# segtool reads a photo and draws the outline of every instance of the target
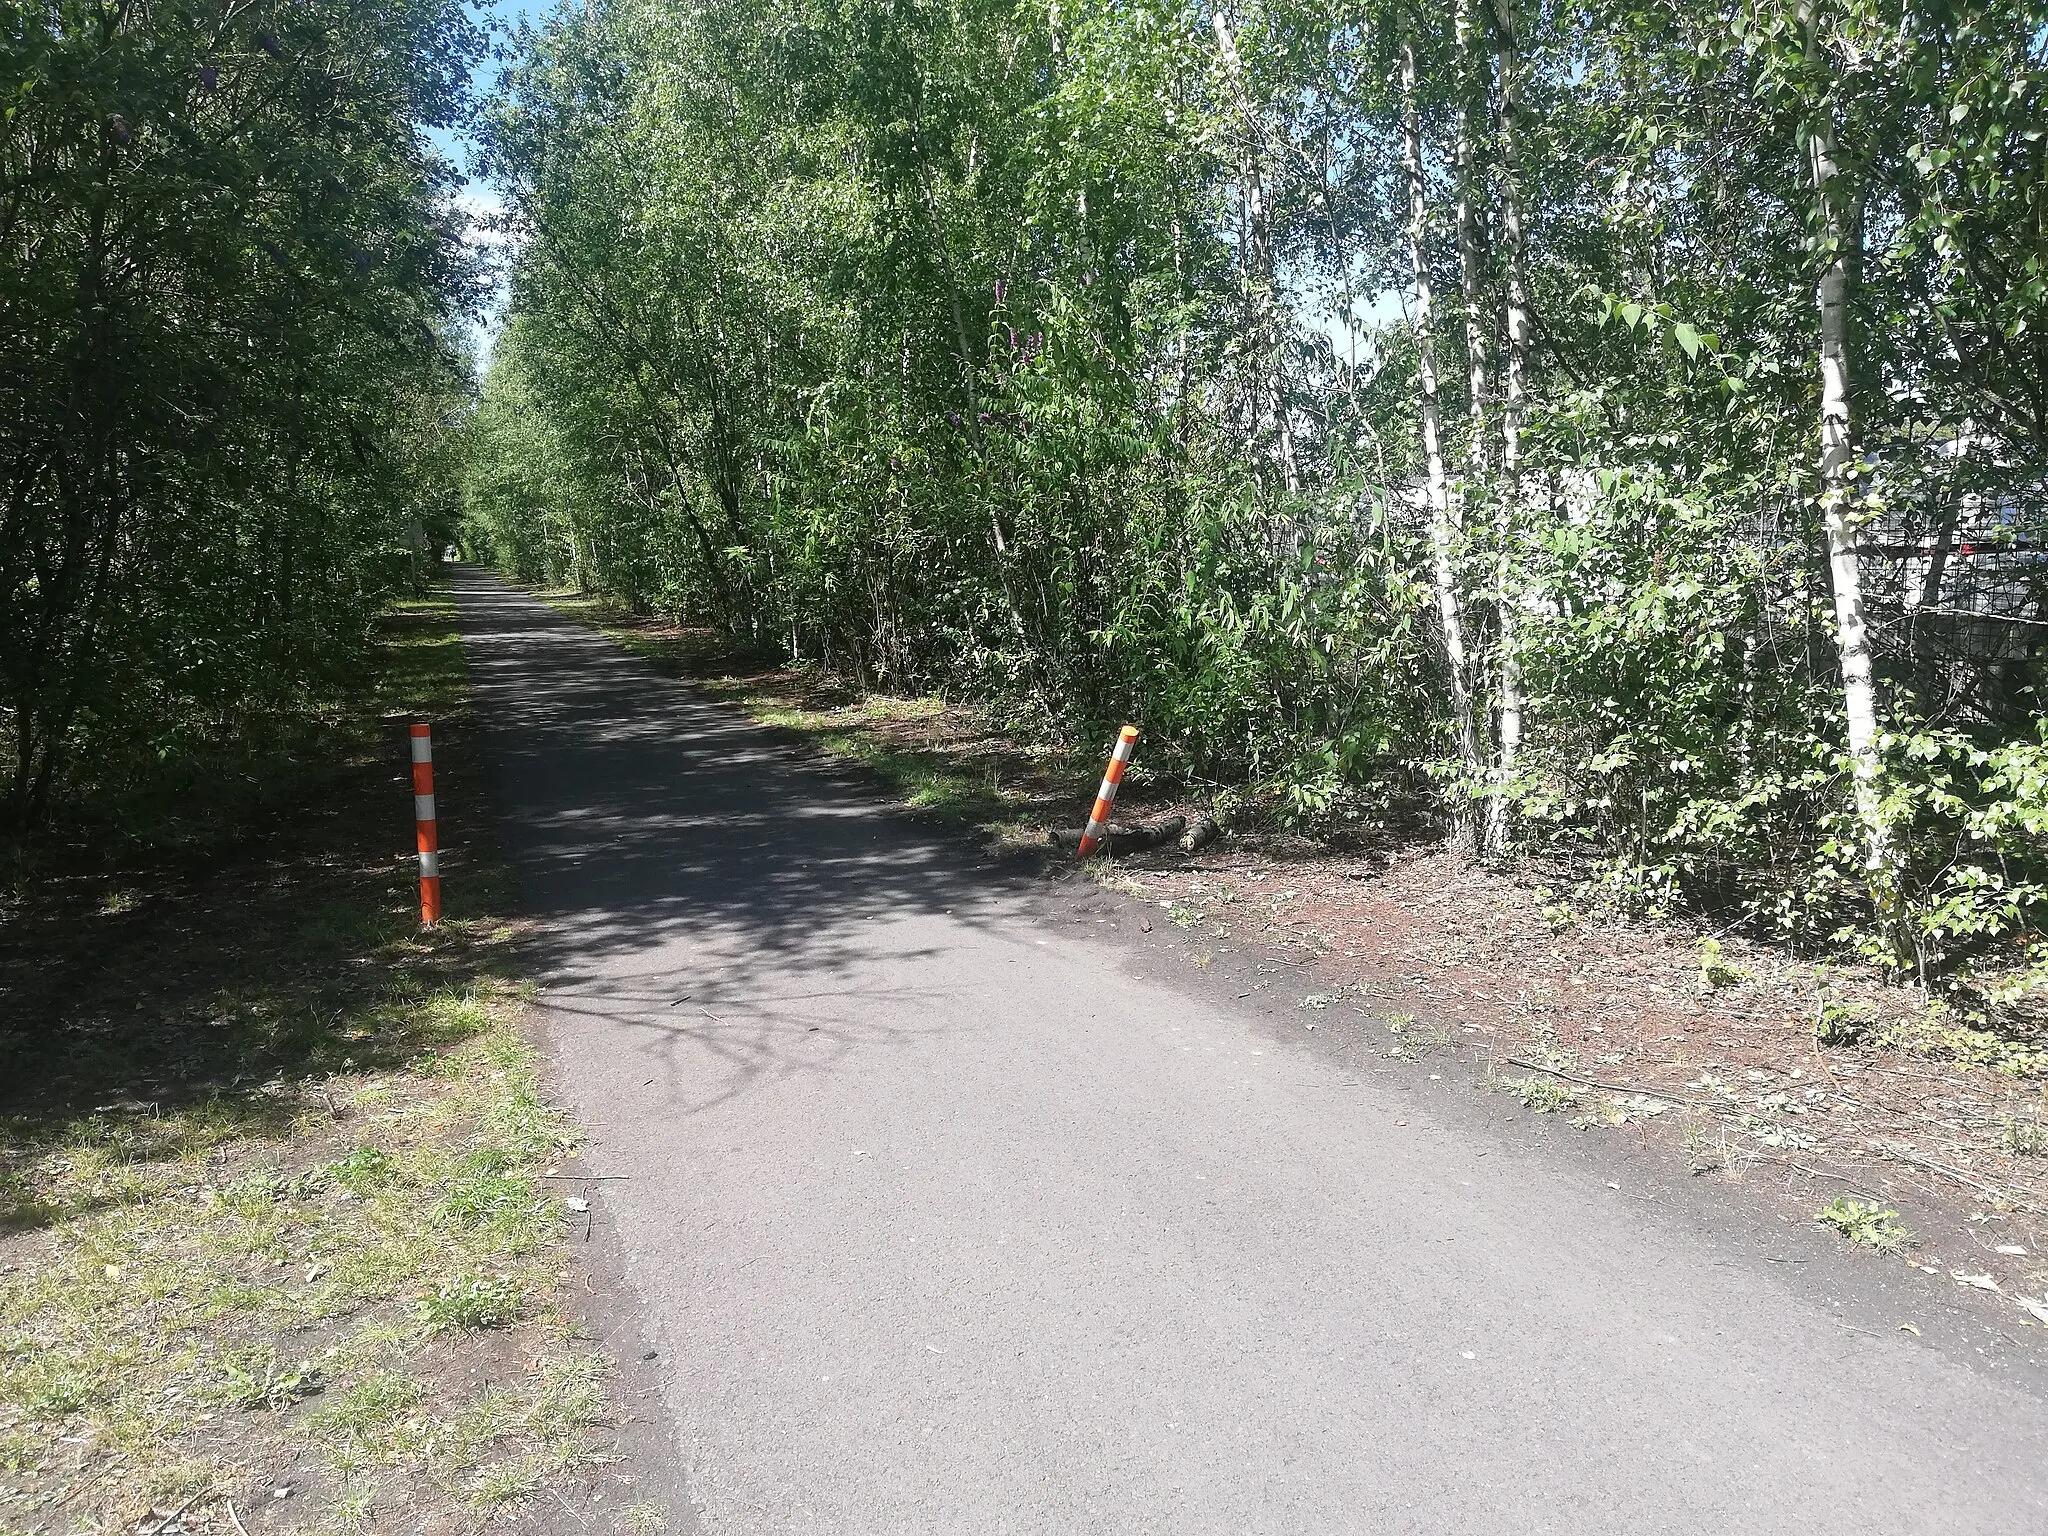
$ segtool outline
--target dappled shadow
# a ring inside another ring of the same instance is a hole
[[[369,703],[333,722],[263,781],[264,797],[244,796],[241,833],[192,841],[184,818],[138,853],[52,868],[14,893],[0,921],[0,1229],[38,1224],[91,1207],[73,1200],[61,1209],[37,1202],[25,1171],[56,1148],[75,1148],[124,1166],[173,1159],[190,1141],[283,1136],[335,1073],[392,1069],[444,1048],[478,1023],[475,1014],[416,1005],[415,999],[453,994],[509,967],[508,947],[464,922],[498,894],[479,883],[465,848],[451,853],[450,923],[433,936],[419,934],[411,863],[401,852],[410,834],[409,756],[402,717],[382,721]],[[443,616],[441,622],[391,620],[381,680],[397,698],[461,676]],[[454,801],[476,808],[459,719],[440,724]]]
[[[856,772],[841,771],[479,570],[456,576],[479,715],[497,775],[494,796],[503,813],[502,844],[518,875],[524,910],[544,921],[529,949],[560,1025],[625,1028],[657,1072],[675,1072],[679,1051],[690,1052],[690,1070],[675,1077],[681,1107],[705,1109],[779,1073],[829,1071],[846,1054],[904,1031],[940,1029],[948,998],[947,954],[968,932],[1006,923],[1036,889],[1025,867],[1002,861],[895,808]],[[913,998],[890,991],[909,959],[932,981]]]

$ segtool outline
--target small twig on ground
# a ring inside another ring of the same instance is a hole
[[[1509,1057],[1504,1059],[1507,1065],[1541,1072],[1583,1085],[1608,1091],[1640,1094],[1645,1097],[1666,1099],[1678,1103],[1701,1107],[1712,1107],[1708,1102],[1680,1093],[1654,1086],[1626,1085],[1600,1081],[1517,1057]]]
[[[540,1179],[577,1182],[588,1181],[616,1181],[629,1180],[632,1176],[622,1175],[575,1173],[548,1173],[539,1175]]]
[[[558,1490],[550,1488],[549,1491],[578,1524],[588,1530],[588,1522],[566,1499]]]
[[[1792,1159],[1784,1159],[1781,1164],[1813,1178],[1828,1178],[1858,1186],[1862,1182],[1848,1176],[1811,1168]],[[1860,1189],[1858,1193],[1869,1193]]]
[[[69,1502],[99,1482],[111,1472],[116,1470],[117,1462],[111,1461],[84,1481],[59,1498],[50,1508],[58,1508]]]
[[[1817,1034],[1809,1033],[1809,1041],[1814,1059],[1822,1074],[1840,1095],[1843,1087],[1826,1062]]]
[[[203,1489],[188,1496],[183,1502],[167,1515],[161,1519],[150,1536],[161,1536],[171,1525],[180,1521],[184,1513],[209,1490]]]
[[[1862,1180],[1849,1176],[1809,1167],[1793,1159],[1764,1159],[1790,1168],[1811,1178],[1829,1179],[1849,1184],[1855,1192],[1867,1200],[1883,1203],[1883,1197],[1872,1191]]]
[[[241,1521],[231,1499],[226,1506],[228,1515],[239,1536],[249,1536],[246,1528]]]
[[[1872,1141],[1867,1144],[1884,1156],[1944,1176],[1988,1195],[2005,1205],[2036,1215],[2048,1215],[2048,1210],[2020,1199],[2009,1192],[1969,1174],[1891,1147],[1879,1142]]]

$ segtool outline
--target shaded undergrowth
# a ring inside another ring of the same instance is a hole
[[[579,1345],[561,1301],[563,1209],[540,1177],[574,1142],[570,1124],[543,1099],[536,1054],[515,1023],[524,991],[474,764],[461,648],[448,603],[401,608],[384,627],[376,674],[350,706],[306,727],[294,752],[272,760],[237,822],[184,808],[124,836],[121,852],[25,881],[11,894],[0,943],[0,1528],[120,1529],[183,1503],[187,1528],[364,1529],[445,1506],[462,1525],[589,1469],[605,1402],[598,1360]],[[435,720],[447,918],[432,932],[418,926],[405,722]]]

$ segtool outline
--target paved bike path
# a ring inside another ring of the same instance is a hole
[[[562,1091],[590,1132],[589,1165],[631,1177],[601,1187],[646,1334],[660,1348],[661,1398],[696,1528],[711,1534],[1215,1533],[2028,1532],[2048,1530],[2048,1410],[2031,1378],[2005,1380],[1802,1288],[1701,1223],[1647,1214],[1590,1164],[1538,1154],[1459,1108],[1348,1068],[1215,992],[1172,984],[1110,942],[1077,898],[1000,872],[530,597],[468,568],[455,579],[505,844],[540,930],[541,1007]]]

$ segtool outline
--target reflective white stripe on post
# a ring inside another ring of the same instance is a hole
[[[438,922],[441,914],[441,894],[438,861],[438,834],[432,763],[431,726],[421,721],[410,727],[417,847],[419,866],[421,923],[429,927]]]
[[[1132,756],[1139,731],[1134,725],[1125,725],[1106,769],[1091,816],[1077,851],[1077,857],[1086,858],[1101,839],[1126,768]]]

